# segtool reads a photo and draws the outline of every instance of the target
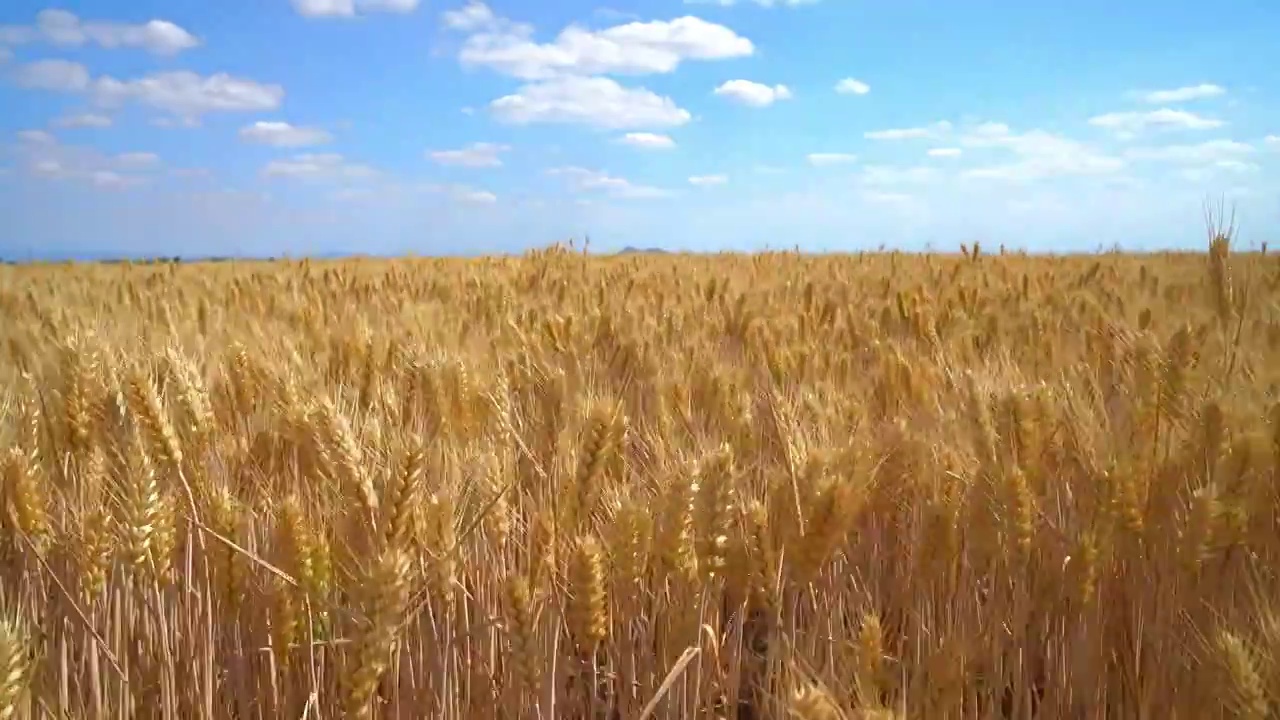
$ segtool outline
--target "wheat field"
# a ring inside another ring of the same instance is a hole
[[[801,256],[797,254],[590,257],[558,246],[516,258],[0,267],[0,521],[0,718],[618,718],[825,719],[1280,718],[1280,263],[1272,254],[1232,252],[1224,235],[1202,253],[1048,258],[1011,254]]]

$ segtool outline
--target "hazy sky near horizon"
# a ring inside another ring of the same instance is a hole
[[[0,256],[510,252],[588,234],[598,250],[634,245],[693,250],[917,248],[955,249],[962,241],[1057,251],[1204,246],[1203,203],[1223,198],[1236,207],[1243,245],[1276,239],[1280,223],[1280,2],[1229,0],[1213,8],[1186,0],[1110,2],[787,0],[569,0],[551,3],[460,0],[88,0],[66,5],[7,0],[0,13]]]

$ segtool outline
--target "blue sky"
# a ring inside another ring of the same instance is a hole
[[[954,2],[839,0],[610,0],[549,3],[389,0],[87,0],[64,6],[6,0],[0,17],[0,255],[418,253],[514,252],[589,233],[597,250],[636,245],[690,250],[924,248],[955,250],[963,241],[1051,251],[1204,247],[1203,202],[1224,198],[1237,208],[1243,245],[1273,240],[1280,223],[1280,56],[1280,3],[1227,1],[1214,8],[1188,1]]]

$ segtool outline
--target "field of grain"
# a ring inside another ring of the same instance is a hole
[[[660,718],[827,719],[1278,718],[1280,703],[1280,263],[1273,255],[1232,253],[1222,238],[1201,254],[1043,258],[968,251],[951,255],[589,257],[559,248],[508,259],[0,267],[0,522],[0,718]]]

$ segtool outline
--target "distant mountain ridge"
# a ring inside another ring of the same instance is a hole
[[[639,248],[628,246],[621,250],[619,254],[666,254],[666,251],[660,248]]]

